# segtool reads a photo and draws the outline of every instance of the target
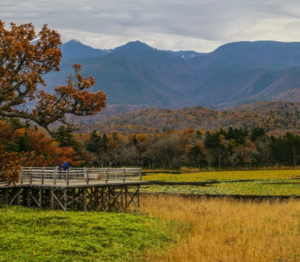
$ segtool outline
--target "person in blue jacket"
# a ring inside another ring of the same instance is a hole
[[[63,171],[67,171],[69,169],[69,165],[66,160],[63,164]]]

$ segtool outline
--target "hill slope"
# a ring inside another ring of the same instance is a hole
[[[111,107],[108,111],[108,113],[100,114],[94,117],[76,118],[75,121],[84,125],[83,132],[89,132],[95,130],[101,133],[108,133],[117,132],[123,134],[138,134],[160,132],[164,132],[170,130],[181,130],[191,128],[198,130],[217,130],[221,128],[238,127],[242,128],[246,127],[250,129],[257,126],[262,127],[273,134],[289,131],[300,133],[300,103],[282,102],[258,102],[250,104],[234,107],[220,111],[202,107],[191,107],[179,109],[165,109],[147,108],[139,110],[135,108],[128,109],[130,112],[121,113],[114,115],[115,110],[121,111],[127,108]]]

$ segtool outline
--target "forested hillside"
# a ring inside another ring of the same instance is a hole
[[[281,134],[287,131],[291,131],[296,133],[300,133],[300,103],[288,102],[259,102],[235,107],[220,111],[202,107],[191,107],[180,109],[161,109],[149,108],[128,112],[110,117],[108,116],[113,114],[114,107],[110,107],[107,113],[98,115],[93,117],[76,118],[77,122],[84,125],[82,132],[89,132],[96,129],[99,133],[106,133],[117,132],[123,134],[146,134],[158,132],[159,133],[171,130],[182,130],[188,128],[192,128],[196,130],[217,130],[220,128],[228,129],[229,127],[246,128],[251,129],[258,126],[263,128],[268,132],[272,134]],[[119,111],[125,110],[129,110],[129,108],[117,107]],[[133,107],[131,110],[137,109]]]

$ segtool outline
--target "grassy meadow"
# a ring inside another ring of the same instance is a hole
[[[300,201],[294,200],[288,200],[284,202],[274,201],[265,201],[261,202],[247,201],[239,201],[228,198],[216,199],[208,199],[204,197],[196,199],[173,195],[144,196],[141,202],[142,211],[165,220],[175,220],[191,225],[192,229],[183,240],[176,244],[169,246],[161,256],[154,253],[147,253],[147,261],[176,262],[187,262],[191,261],[208,262],[223,262],[234,261],[238,262],[277,261],[300,261]]]
[[[193,182],[216,182],[205,186],[151,186],[143,189],[143,193],[164,192],[173,194],[142,194],[140,202],[141,206],[141,213],[91,212],[69,212],[29,209],[24,207],[0,206],[0,261],[154,261],[187,262],[191,261],[212,262],[243,261],[247,262],[266,261],[300,261],[300,200],[293,198],[286,199],[274,198],[270,200],[239,200],[229,197],[238,194],[245,195],[300,196],[300,170],[269,170],[267,171],[225,171],[178,174],[161,173],[144,176],[143,180],[151,181],[156,180],[174,182],[188,181]],[[204,194],[224,194],[222,198],[207,198]],[[200,195],[196,198],[185,197],[184,193]]]
[[[143,189],[142,192],[149,193],[155,192],[160,193],[186,194],[205,195],[237,195],[270,196],[300,196],[300,170],[256,170],[254,171],[225,171],[205,172],[178,174],[159,173],[157,174],[149,174],[143,177],[143,180],[150,181],[183,182],[210,182],[204,186],[180,185],[169,185],[165,186],[155,185]]]
[[[162,249],[169,245],[174,243],[182,237],[181,233],[187,226],[179,221],[173,220],[163,220],[153,216],[125,213],[101,212],[71,212],[53,211],[30,209],[23,207],[0,206],[0,261],[140,261],[147,252],[159,253]]]

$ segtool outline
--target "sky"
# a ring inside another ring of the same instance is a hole
[[[95,48],[108,49],[120,46],[130,41],[139,40],[155,48],[165,50],[192,50],[200,52],[211,52],[221,45],[232,42],[243,41],[272,40],[288,42],[300,42],[300,0],[104,0],[4,0],[0,0],[0,19],[6,23],[7,29],[12,21],[17,24],[32,23],[38,31],[44,24],[48,24],[49,28],[57,30],[61,34],[63,42],[76,39]]]

